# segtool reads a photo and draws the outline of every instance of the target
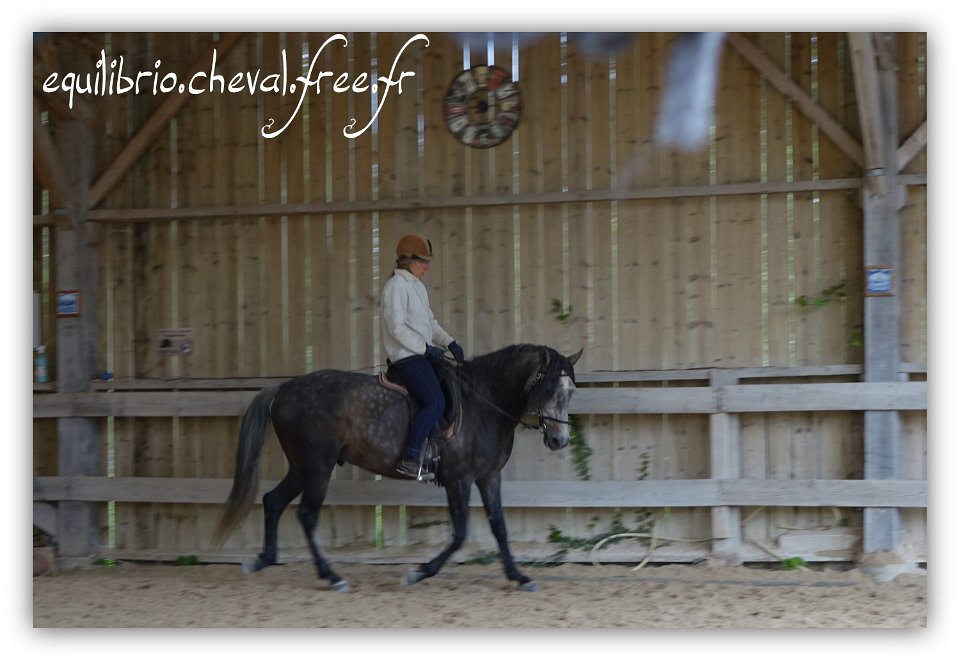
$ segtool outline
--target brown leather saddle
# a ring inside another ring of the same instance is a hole
[[[461,428],[463,414],[460,384],[455,368],[445,363],[440,363],[433,366],[445,398],[445,407],[444,412],[437,426],[431,434],[431,438],[435,438],[439,441],[447,442],[454,438]],[[379,373],[379,383],[384,387],[404,394],[407,400],[409,411],[409,421],[412,422],[420,408],[419,402],[402,383],[394,366],[388,361],[387,370]]]

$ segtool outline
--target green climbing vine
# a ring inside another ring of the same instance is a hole
[[[848,282],[845,278],[812,296],[802,295],[794,298],[794,304],[802,308],[819,309],[833,302],[845,302],[848,296],[846,290]],[[864,328],[862,324],[857,324],[852,328],[847,340],[848,345],[862,348],[864,340]]]
[[[797,296],[794,301],[797,306],[802,307],[807,307],[820,308],[834,301],[846,301],[847,297],[846,290],[847,284],[847,280],[843,278],[840,282],[822,290],[817,294],[809,297],[805,295]]]
[[[582,425],[577,416],[569,415],[570,438],[569,443],[573,465],[580,479],[586,481],[590,479],[590,469],[589,462],[593,451],[584,437]],[[551,311],[557,321],[565,325],[572,317],[572,307],[564,304],[562,300],[554,298],[551,303]]]
[[[570,439],[569,443],[573,460],[573,465],[580,479],[586,481],[590,480],[590,472],[589,461],[593,452],[592,448],[588,445],[583,435],[581,424],[576,416],[571,415],[568,417],[570,430]]]

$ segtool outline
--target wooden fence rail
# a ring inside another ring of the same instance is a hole
[[[602,387],[577,389],[571,402],[570,413],[577,414],[712,414],[741,412],[915,410],[926,410],[927,382],[861,383],[708,386],[700,387]],[[33,418],[92,417],[173,417],[241,416],[254,394],[249,391],[180,391],[117,392],[99,392],[34,394]]]
[[[506,508],[528,509],[607,508],[710,508],[712,541],[671,550],[671,560],[694,559],[706,553],[736,562],[769,558],[766,548],[753,549],[742,533],[741,508],[868,508],[923,509],[927,507],[927,481],[919,480],[741,478],[739,415],[768,412],[923,411],[927,409],[927,382],[909,380],[910,374],[923,379],[925,366],[903,364],[899,382],[848,381],[861,378],[862,365],[599,372],[580,374],[570,413],[587,415],[642,414],[692,414],[709,416],[710,478],[698,479],[592,480],[508,480],[503,482],[503,503]],[[239,417],[258,390],[289,378],[258,378],[149,380],[143,379],[95,382],[90,393],[60,393],[38,388],[33,395],[34,419],[69,417]],[[219,504],[225,501],[232,482],[229,478],[54,476],[33,478],[34,518],[56,528],[54,503]],[[404,480],[331,480],[325,506],[445,508],[446,493]],[[844,527],[836,532],[809,533],[801,540],[784,540],[785,549],[791,545],[814,560],[835,560],[849,557],[840,549],[858,544],[858,533]],[[134,557],[159,558],[168,552],[127,550]],[[259,495],[272,488],[278,481],[263,479]],[[480,497],[474,488],[470,505],[480,507]],[[805,380],[801,383],[785,383],[781,380]],[[746,380],[768,383],[739,383]]]
[[[502,486],[503,507],[544,508],[611,508],[758,506],[785,507],[886,507],[923,508],[927,506],[926,480],[831,480],[679,479],[675,480],[614,481],[505,481]],[[141,503],[219,504],[226,501],[233,480],[209,478],[166,478],[65,476],[34,478],[34,499],[38,501],[81,501]],[[324,504],[330,506],[399,506],[446,507],[445,491],[405,481],[390,480],[368,481],[335,481],[330,483]],[[260,494],[276,486],[278,480],[261,480]],[[471,498],[471,506],[482,507],[479,493],[474,486]]]

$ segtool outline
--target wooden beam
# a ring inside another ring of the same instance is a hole
[[[851,51],[851,58],[864,152],[863,166],[867,173],[869,185],[875,195],[883,195],[887,188],[884,176],[885,152],[885,139],[880,102],[880,88],[878,76],[877,60],[872,33],[858,33],[852,32],[847,35]]]
[[[723,412],[710,415],[710,476],[714,479],[727,480],[740,478],[741,457],[740,422],[737,414]],[[721,559],[729,565],[739,565],[741,554],[741,514],[739,508],[728,506],[713,507],[711,512],[713,541],[712,550],[714,557]],[[711,372],[710,384],[715,390],[738,384],[737,372],[729,370],[717,369]]]
[[[661,413],[684,414],[710,414],[718,411],[715,388],[707,387],[639,388],[619,387],[617,388],[591,388],[577,389],[572,397],[569,410],[571,414],[640,414]]]
[[[925,120],[901,145],[897,150],[897,173],[901,172],[917,155],[927,144],[927,121]]]
[[[731,373],[738,379],[786,379],[804,377],[827,377],[862,376],[864,369],[863,364],[845,364],[821,366],[773,366],[713,369],[700,368],[663,370],[628,370],[579,372],[577,376],[577,386],[600,383],[684,382],[709,380],[712,372],[719,370]],[[148,378],[116,379],[108,381],[94,380],[91,386],[95,391],[158,391],[259,390],[292,379],[295,375],[269,377],[191,378],[155,379]],[[903,374],[925,375],[927,371],[926,365],[921,363],[902,363],[899,372]],[[33,385],[36,391],[44,391],[44,385]],[[55,387],[45,389],[55,391]]]
[[[898,117],[898,96],[897,71],[888,64],[893,61],[892,44],[887,35],[876,34],[870,37],[857,33],[851,35],[851,43],[860,47],[861,53],[852,55],[866,78],[858,82],[858,103],[869,108],[867,119],[876,149],[881,150],[876,156],[880,175],[872,178],[878,185],[865,187],[863,194],[863,265],[888,267],[892,273],[892,291],[889,296],[869,296],[864,299],[864,378],[867,384],[897,381],[901,362],[901,308],[899,283],[902,277],[900,239],[901,233],[897,187],[893,182],[897,171]],[[901,471],[901,419],[899,411],[866,411],[864,415],[864,477],[868,479],[898,479]],[[884,551],[898,552],[901,538],[900,513],[896,507],[875,507],[864,509],[864,552]],[[878,68],[874,47],[878,44],[885,66]]]
[[[727,42],[742,57],[762,74],[771,84],[776,89],[795,104],[798,110],[819,125],[820,131],[834,142],[840,150],[859,166],[864,167],[864,149],[829,113],[811,99],[809,95],[756,46],[740,33],[727,33]]]
[[[64,208],[71,203],[70,184],[59,153],[47,126],[41,120],[40,112],[35,97],[33,108],[33,163],[34,171],[41,184],[49,191],[51,200],[51,208]]]
[[[825,411],[885,411],[889,412],[926,410],[927,406],[927,382],[859,382],[834,384],[746,385],[727,386],[720,389],[718,410],[729,412]]]
[[[78,290],[83,300],[79,317],[61,317],[56,320],[57,355],[56,360],[57,388],[65,398],[87,390],[99,360],[99,227],[85,222],[85,201],[97,161],[97,138],[92,127],[82,119],[76,117],[65,124],[60,138],[69,184],[68,223],[54,233],[56,263],[54,271],[56,290]],[[57,419],[57,470],[60,475],[97,475],[102,465],[99,421],[89,418],[68,416]],[[84,564],[99,547],[99,531],[98,512],[93,503],[67,503],[60,508],[57,546],[62,569]]]
[[[170,94],[100,176],[90,190],[87,199],[87,207],[95,207],[114,188],[129,169],[147,149],[168,123],[190,99],[193,95],[185,92]],[[180,80],[188,80],[195,74],[210,66],[214,50],[221,59],[230,51],[243,35],[239,33],[224,33],[216,43],[215,41]]]
[[[577,414],[661,414],[668,413],[701,414],[795,411],[921,411],[927,408],[927,382],[858,382],[854,383],[733,385],[709,387],[603,387],[578,389],[571,400],[570,413]],[[35,393],[33,397],[33,418],[98,417],[116,416],[127,417],[198,417],[241,416],[256,393],[252,391],[174,391]]]
[[[258,205],[229,205],[213,207],[104,210],[90,210],[89,221],[114,222],[287,216],[409,211],[479,207],[625,201],[721,196],[800,193],[813,191],[857,190],[863,185],[860,178],[841,179],[789,182],[762,182],[699,186],[678,186],[615,190],[597,190],[424,198],[387,198],[379,200],[266,204]]]
[[[922,480],[841,480],[681,479],[676,480],[610,481],[503,481],[503,506],[528,508],[689,507],[782,506],[813,507],[877,507],[927,508],[927,482]],[[167,478],[62,476],[33,478],[33,500],[38,501],[216,504],[225,502],[232,484],[232,479],[204,478]],[[330,506],[446,506],[445,492],[410,481],[385,479],[377,481],[330,481],[325,503]],[[261,495],[277,485],[277,480],[260,480],[257,502],[261,503]],[[474,486],[470,504],[475,507],[483,505],[478,492]]]
[[[103,223],[118,222],[122,223],[177,220],[296,216],[403,211],[550,204],[691,198],[703,197],[772,194],[824,191],[859,190],[863,183],[862,177],[841,179],[788,182],[764,182],[698,186],[662,187],[628,190],[599,190],[516,194],[485,196],[463,196],[426,199],[390,199],[355,201],[297,203],[189,208],[98,209],[88,211],[88,220]],[[925,186],[927,182],[926,174],[909,174],[896,177],[896,184],[904,186]],[[51,216],[34,216],[34,225],[50,225],[54,220]]]

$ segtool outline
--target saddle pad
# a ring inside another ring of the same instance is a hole
[[[400,384],[390,381],[386,372],[381,372],[379,375],[379,382],[381,386],[399,392],[406,396],[410,395],[406,387]]]

